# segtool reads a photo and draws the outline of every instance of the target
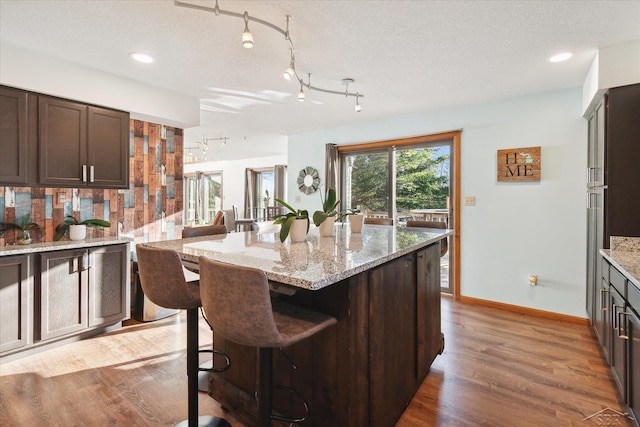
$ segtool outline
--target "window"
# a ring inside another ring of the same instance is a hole
[[[185,174],[184,178],[185,192],[185,224],[204,224],[212,222],[217,211],[222,209],[222,172],[196,172],[192,174]]]

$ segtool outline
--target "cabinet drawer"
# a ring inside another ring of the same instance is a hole
[[[627,301],[629,306],[640,316],[640,290],[636,286],[629,282],[628,288],[628,292]]]
[[[611,285],[624,297],[626,296],[626,279],[616,268],[612,267],[610,269],[610,276],[609,280]]]

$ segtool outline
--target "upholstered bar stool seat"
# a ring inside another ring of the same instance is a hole
[[[303,422],[308,416],[292,419],[272,414],[272,349],[290,346],[314,335],[337,322],[334,317],[290,304],[278,298],[271,298],[268,281],[265,272],[258,269],[221,263],[204,257],[199,257],[201,292],[203,307],[217,334],[234,343],[258,348],[258,426],[270,426],[272,419],[293,423]],[[308,406],[300,394],[289,389],[302,398],[307,414]]]
[[[201,306],[200,291],[197,274],[184,269],[178,254],[174,250],[153,248],[140,243],[136,247],[141,284],[145,294],[153,303],[166,308],[187,310],[187,364],[188,386],[188,419],[177,425],[190,427],[203,426],[231,426],[226,420],[215,417],[207,416],[198,417],[198,356],[199,352],[198,337],[198,310]],[[224,367],[219,369],[210,369],[214,372],[220,372],[229,368],[229,362],[225,355],[228,364]]]

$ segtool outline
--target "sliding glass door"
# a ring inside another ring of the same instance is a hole
[[[370,149],[341,150],[340,162],[342,170],[342,194],[343,208],[359,208],[366,217],[393,218],[395,224],[404,225],[409,220],[441,221],[446,223],[449,228],[453,228],[450,209],[452,140],[439,141],[397,146],[393,145],[382,146]],[[442,259],[441,267],[443,291],[450,292],[449,251]]]

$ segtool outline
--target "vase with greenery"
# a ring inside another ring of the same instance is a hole
[[[31,230],[37,230],[42,233],[44,231],[43,228],[36,223],[30,221],[30,214],[23,215],[21,224],[4,222],[0,222],[0,235],[4,235],[5,231],[12,229],[13,230],[17,230],[16,243],[24,245],[32,243]]]
[[[326,193],[324,200],[322,198],[322,194],[320,195],[322,204],[322,210],[318,210],[314,212],[313,217],[314,224],[320,228],[320,236],[329,236],[332,234],[335,221],[338,214],[337,207],[340,202],[337,198],[336,191],[334,188],[329,188]]]
[[[109,221],[98,219],[88,219],[80,222],[72,216],[69,215],[64,218],[63,222],[56,227],[56,232],[54,236],[54,240],[58,240],[62,238],[67,231],[73,228],[73,236],[70,230],[70,235],[71,240],[83,240],[86,235],[86,228],[87,226],[95,228],[110,227],[111,225]],[[77,226],[81,226],[76,229]]]
[[[354,209],[348,209],[339,213],[337,217],[337,221],[343,221],[347,217],[348,217],[351,233],[359,233],[361,232],[364,220],[364,217],[359,208]]]
[[[274,224],[277,224],[281,225],[280,234],[279,234],[281,242],[284,242],[291,232],[291,241],[295,243],[304,241],[308,232],[310,224],[309,215],[307,210],[300,210],[294,208],[282,200],[276,198],[275,201],[290,211],[288,212],[274,216]]]

